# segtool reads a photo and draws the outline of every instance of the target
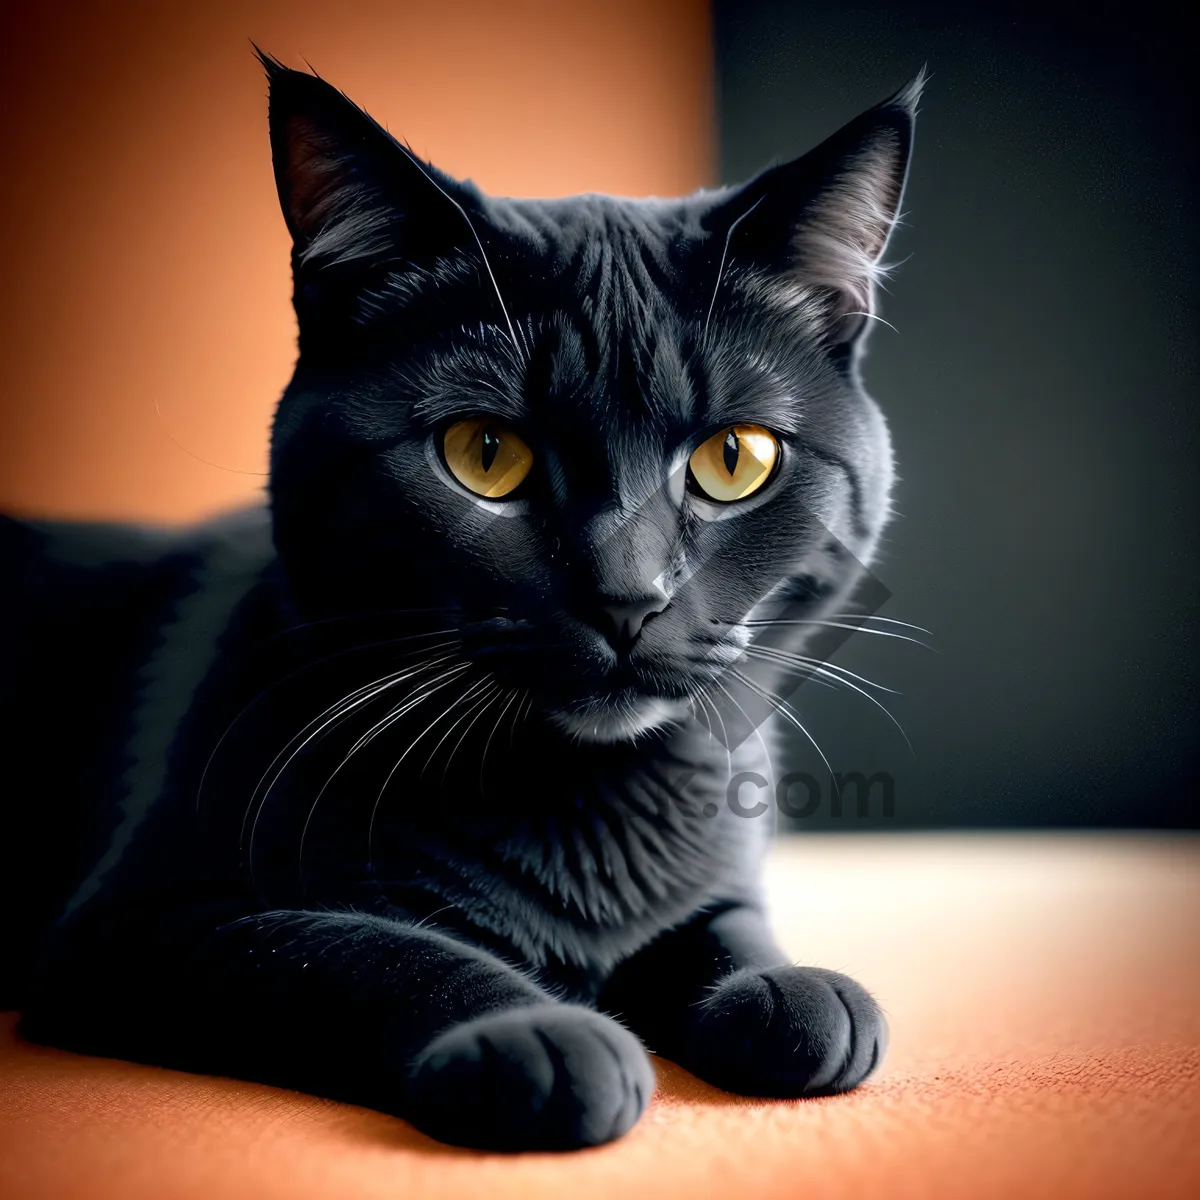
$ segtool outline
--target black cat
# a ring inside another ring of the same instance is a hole
[[[327,83],[266,58],[275,174],[293,248],[300,358],[273,425],[269,505],[183,532],[1,521],[10,748],[5,815],[3,1002],[22,1008],[25,1036],[75,1050],[279,1084],[396,1112],[445,1142],[510,1150],[594,1146],[629,1130],[653,1091],[647,1046],[720,1086],[752,1095],[799,1096],[851,1089],[878,1064],[886,1027],[874,1000],[849,977],[791,965],[769,934],[757,880],[768,823],[741,818],[723,802],[731,770],[764,754],[760,737],[728,734],[753,699],[794,717],[750,660],[782,673],[804,665],[790,650],[755,650],[751,633],[772,623],[803,633],[845,603],[887,520],[893,461],[884,420],[858,381],[857,361],[907,170],[920,77],[805,156],[738,187],[675,200],[490,198],[423,163]]]

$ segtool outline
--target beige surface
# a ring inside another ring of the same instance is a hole
[[[659,1063],[659,1090],[651,1111],[625,1140],[607,1148],[573,1155],[509,1158],[449,1150],[380,1115],[247,1084],[205,1079],[20,1046],[7,1036],[0,1048],[0,1198],[200,1198],[551,1197],[864,1197],[1196,1196],[1200,1183],[1200,841],[1144,837],[897,837],[889,839],[812,838],[780,846],[769,875],[777,926],[797,960],[853,972],[879,995],[892,1024],[892,1050],[881,1074],[851,1096],[803,1102],[746,1102],[718,1093],[669,1063]]]

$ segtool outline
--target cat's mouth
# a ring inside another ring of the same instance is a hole
[[[549,709],[546,714],[551,724],[578,742],[594,744],[611,744],[634,741],[682,721],[690,712],[690,702],[625,692],[609,697],[596,697],[569,707]]]
[[[647,663],[625,653],[615,655],[600,638],[580,624],[573,628],[570,640],[542,642],[532,622],[493,618],[464,627],[464,642],[469,655],[507,685],[533,692],[532,708],[555,729],[577,742],[600,745],[633,742],[680,723],[692,712],[688,665],[672,663],[659,653]]]

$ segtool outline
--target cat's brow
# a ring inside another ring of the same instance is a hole
[[[743,423],[761,424],[779,433],[798,434],[804,429],[804,403],[790,393],[758,391],[752,394],[747,393],[713,396],[695,414],[696,423],[703,428]]]
[[[492,414],[515,422],[529,419],[530,413],[522,398],[511,394],[485,381],[475,381],[454,391],[423,395],[416,405],[414,410],[423,419],[434,425],[453,418],[478,413]]]

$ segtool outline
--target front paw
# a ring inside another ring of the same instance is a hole
[[[603,1144],[629,1131],[642,1112],[654,1088],[654,1075],[645,1050],[631,1033],[609,1018],[583,1007],[555,1004],[501,1011],[457,1025],[440,1035],[419,1055],[411,1074],[411,1120],[434,1138],[453,1144],[506,1151],[570,1149]]]
[[[887,1024],[877,1004],[861,986],[847,976],[829,970],[788,966],[765,969],[743,969],[726,978],[694,1009],[688,1033],[687,1066],[707,1081],[740,1094],[785,1097],[835,1093],[855,1087],[873,1071],[887,1047]]]

